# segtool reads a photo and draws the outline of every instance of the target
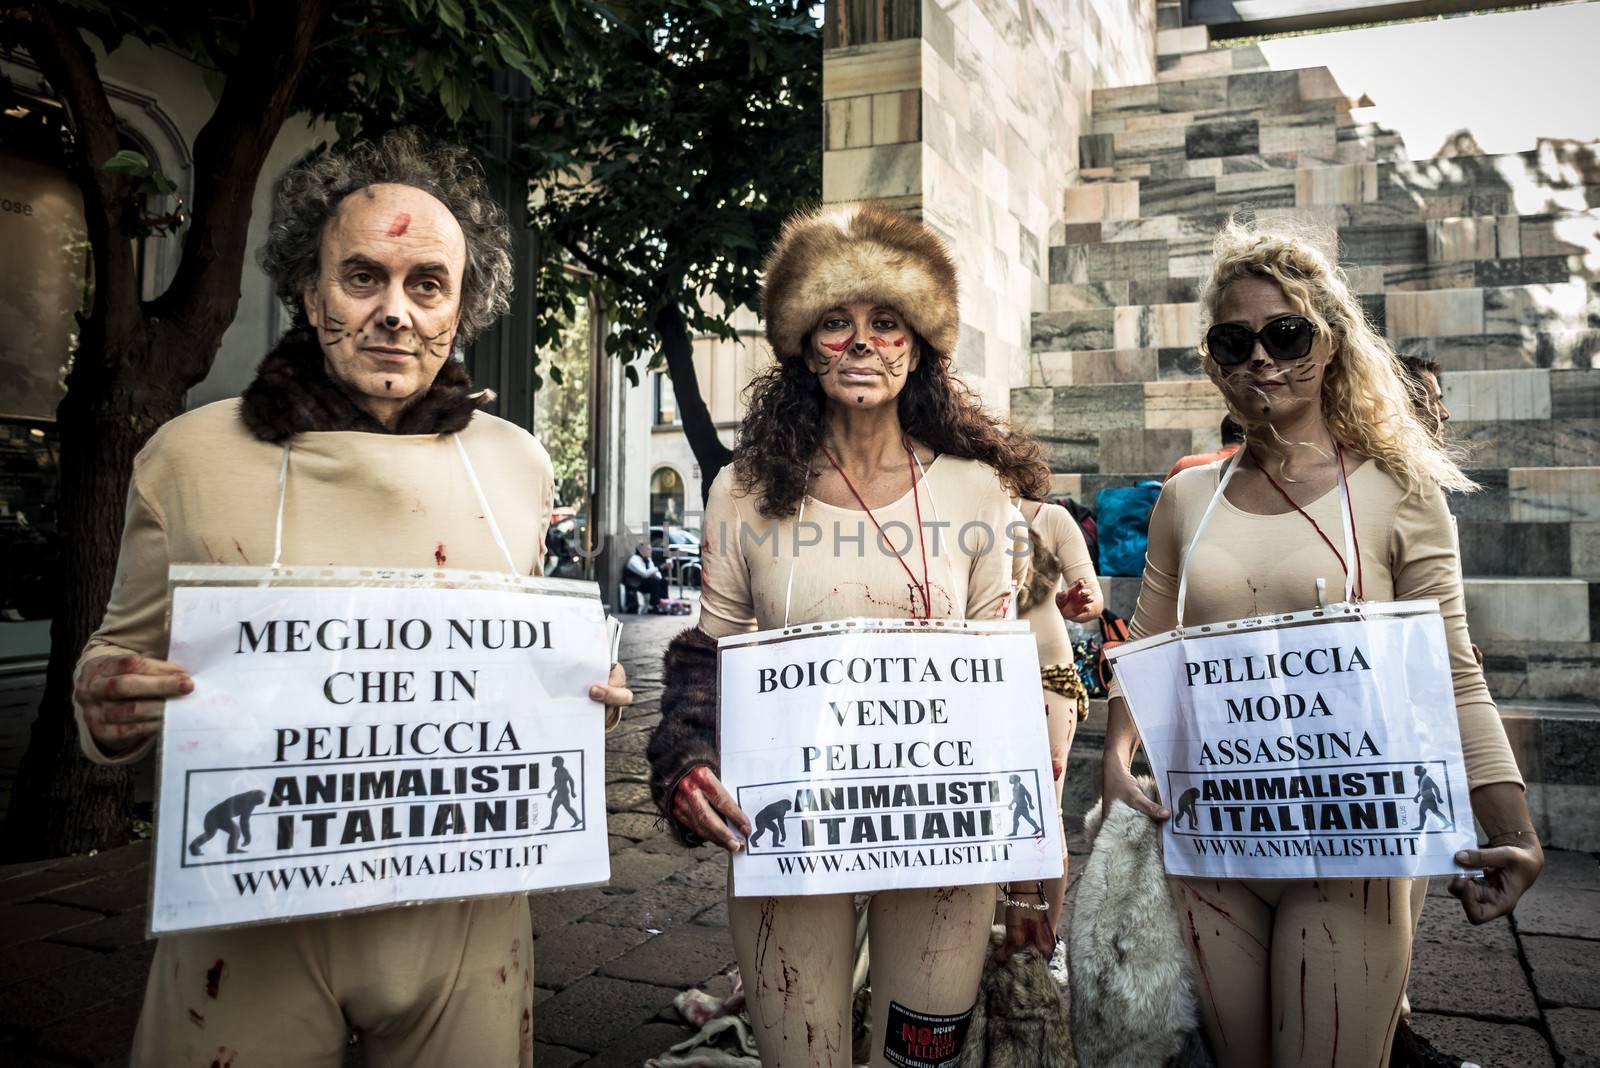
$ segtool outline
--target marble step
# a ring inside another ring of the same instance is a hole
[[[1276,168],[1240,156],[1235,170],[1181,177],[1154,176],[1068,186],[1064,194],[1064,222],[1073,223],[1152,218],[1162,215],[1219,215],[1244,207],[1259,209],[1378,203],[1398,212],[1412,207],[1422,218],[1537,214],[1600,207],[1600,169],[1592,145],[1561,145],[1520,153],[1399,162],[1360,162],[1304,168]]]
[[[1586,366],[1593,358],[1584,336],[1600,328],[1600,283],[1580,279],[1548,284],[1400,291],[1362,296],[1363,308],[1370,322],[1407,354],[1423,346],[1423,340],[1474,339],[1481,349],[1489,338],[1501,338],[1499,359],[1536,367]],[[1031,318],[1030,352],[1039,358],[1031,363],[1037,369],[1048,368],[1050,354],[1118,350],[1190,350],[1200,343],[1200,304],[1188,302],[1128,304],[1035,312]],[[1157,276],[1157,263],[1140,263],[1137,254],[1113,260],[1078,261],[1055,256],[1052,248],[1051,279],[1071,283],[1080,292],[1095,284],[1082,277],[1090,266],[1098,274],[1146,274],[1143,279],[1115,278],[1108,282],[1141,282],[1140,295],[1161,295],[1162,286],[1172,293],[1171,276]],[[1175,378],[1198,375],[1198,366],[1169,353]],[[1490,369],[1486,357],[1475,361],[1469,355],[1446,369]],[[1510,359],[1505,350],[1513,339],[1531,360]],[[1120,296],[1124,289],[1110,286],[1101,291],[1108,300]],[[1168,377],[1150,366],[1140,380]]]
[[[1166,470],[1177,457],[1215,448],[1217,429],[1226,411],[1216,390],[1208,380],[1143,381],[1012,388],[1011,418],[1041,442],[1053,471],[1079,473]],[[1486,467],[1600,467],[1600,420],[1596,399],[1600,394],[1600,370],[1532,370],[1446,373],[1444,384],[1461,403],[1462,413],[1451,421],[1451,437],[1469,451],[1471,464]]]
[[[1533,468],[1472,468],[1468,471],[1481,488],[1476,494],[1452,494],[1448,503],[1457,521],[1463,573],[1487,578],[1546,577],[1600,579],[1600,466]],[[1164,477],[1165,471],[1155,473],[1057,474],[1052,481],[1052,497],[1069,497],[1092,509],[1101,490]]]
[[[1230,48],[1208,48],[1204,50],[1173,52],[1158,54],[1156,66],[1158,81],[1162,83],[1200,78],[1221,77],[1270,69],[1270,64],[1258,46],[1249,45]]]
[[[1520,215],[1419,219],[1413,212],[1387,205],[1362,204],[1222,212],[1207,216],[1166,216],[1063,225],[1049,253],[1055,277],[1086,277],[1092,259],[1114,263],[1120,250],[1088,250],[1089,246],[1165,240],[1169,269],[1199,264],[1195,251],[1205,249],[1232,215],[1266,215],[1275,220],[1343,231],[1345,252],[1370,259],[1389,252],[1391,263],[1344,263],[1351,287],[1367,295],[1398,291],[1551,283],[1600,278],[1600,209]],[[1128,267],[1150,266],[1149,276],[1090,282],[1054,282],[1048,289],[1048,311],[1072,311],[1132,304],[1169,304],[1195,301],[1206,265],[1190,276],[1155,275],[1156,256],[1147,256],[1148,264],[1136,262]],[[1376,228],[1386,240],[1376,241],[1369,234]]]
[[[1292,113],[1310,103],[1320,101],[1342,102],[1347,98],[1326,66],[1285,70],[1260,70],[1240,73],[1222,72],[1131,86],[1093,90],[1090,114],[1097,120],[1120,116],[1256,109],[1268,114]]]
[[[1595,704],[1591,698],[1570,701],[1498,700],[1501,717],[1525,781],[1530,812],[1542,840],[1550,847],[1600,852],[1600,707]]]
[[[1406,159],[1400,136],[1373,124],[1353,121],[1347,110],[1335,108],[1331,101],[1312,101],[1297,113],[1272,115],[1253,111],[1227,111],[1206,117],[1189,112],[1097,119],[1089,132],[1080,135],[1078,145],[1082,180],[1098,181],[1171,179],[1367,162],[1394,162]]]

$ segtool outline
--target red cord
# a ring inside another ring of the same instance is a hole
[[[929,591],[928,566],[926,552],[926,541],[922,534],[922,524],[918,486],[913,465],[914,458],[910,445],[906,444],[909,471],[911,475],[913,498],[918,527],[917,536],[920,543],[924,576],[922,584],[918,584],[914,574],[900,553],[895,556],[901,564],[911,582],[912,586],[921,596],[924,603],[924,613],[922,618],[931,618],[931,602]],[[876,517],[844,470],[825,445],[822,450],[878,531],[884,544],[889,545],[888,539]],[[913,606],[913,618],[916,618]]]
[[[1354,523],[1353,502],[1348,489],[1348,478],[1340,446],[1336,441],[1333,447],[1340,466],[1341,484],[1351,518],[1351,530],[1356,560],[1356,596],[1364,599],[1364,569]],[[1345,559],[1316,521],[1298,504],[1289,495],[1272,477],[1266,466],[1252,454],[1252,458],[1267,481],[1296,511],[1310,523],[1340,563],[1342,569],[1349,575],[1349,566]]]

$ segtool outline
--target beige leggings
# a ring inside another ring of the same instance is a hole
[[[221,931],[165,936],[158,943],[133,1048],[133,1068],[201,1068],[218,1065],[283,1065],[298,1068],[337,1068],[343,1062],[349,1030],[360,1030],[367,1064],[376,1068],[458,1068],[469,1065],[532,1066],[532,939],[527,898],[519,894]]]
[[[1181,933],[1190,950],[1205,1029],[1220,1068],[1286,1068],[1315,1065],[1325,1068],[1382,1068],[1386,1066],[1409,969],[1413,934],[1413,880],[1225,881],[1170,878]]]
[[[851,1016],[856,914],[851,894],[802,897],[729,898],[729,923],[764,1068],[848,1068],[851,1064]],[[963,1014],[975,1004],[994,908],[995,886],[976,886],[878,892],[869,904],[869,938],[871,949],[873,1068],[887,1065],[883,1051],[890,1001],[917,1012],[939,1015]]]

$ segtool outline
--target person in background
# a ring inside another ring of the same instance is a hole
[[[1441,382],[1442,368],[1436,361],[1423,357],[1402,355],[1401,359],[1412,394],[1414,412],[1435,439],[1443,443],[1446,426],[1452,415],[1444,401]]]
[[[1236,453],[1243,443],[1245,436],[1243,428],[1230,416],[1225,416],[1220,425],[1221,447],[1212,453],[1188,455],[1180,458],[1173,466],[1166,476],[1169,480],[1181,471],[1189,468],[1203,466],[1229,457]]]
[[[1442,366],[1432,359],[1416,356],[1400,356],[1412,402],[1412,411],[1436,442],[1445,443],[1445,427],[1452,416],[1444,401],[1441,382]],[[1435,1065],[1451,1068],[1476,1068],[1475,1063],[1440,1051],[1426,1038],[1412,1029],[1409,996],[1403,994],[1390,1063],[1397,1068],[1424,1068]],[[1414,931],[1419,927],[1421,914],[1426,898],[1425,889],[1414,892],[1412,898]],[[1470,648],[1480,669],[1484,661],[1481,649],[1474,643]]]
[[[638,605],[642,609],[647,604],[651,606],[668,596],[668,587],[666,578],[652,558],[649,543],[640,542],[627,562],[622,582],[626,588],[639,594],[645,599]]]

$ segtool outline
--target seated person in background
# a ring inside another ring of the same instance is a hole
[[[634,553],[628,558],[623,577],[624,588],[643,595],[651,606],[668,596],[667,580],[652,559],[650,546],[646,543],[639,543]]]
[[[1188,468],[1201,466],[1225,459],[1237,452],[1244,440],[1244,429],[1230,416],[1225,416],[1220,425],[1221,448],[1211,453],[1190,455],[1180,458],[1173,466],[1166,477],[1170,479],[1178,473]]]

